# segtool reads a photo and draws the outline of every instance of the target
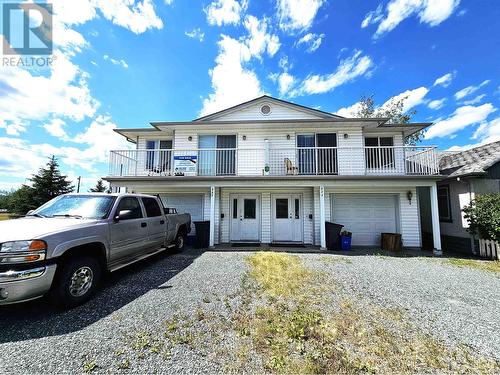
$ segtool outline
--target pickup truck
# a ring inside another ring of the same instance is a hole
[[[117,194],[89,193],[87,194],[65,194],[51,200],[37,209],[28,213],[26,217],[0,222],[0,305],[30,300],[48,294],[55,304],[64,308],[74,307],[89,300],[98,288],[101,277],[106,272],[111,272],[167,249],[175,249],[180,252],[184,247],[186,238],[191,229],[191,218],[189,214],[165,213],[161,200],[154,196],[138,194]]]

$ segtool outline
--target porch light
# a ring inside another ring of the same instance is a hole
[[[192,136],[188,136],[188,141],[192,141],[193,137]]]
[[[243,140],[246,140],[247,138],[246,134],[245,136],[244,134],[242,137]]]
[[[287,134],[286,139],[289,140],[290,140],[291,137],[290,134]]]
[[[411,205],[411,202],[413,194],[411,190],[410,189],[407,193],[407,197],[410,205]]]
[[[343,139],[347,139],[349,137],[347,133],[344,133],[343,137],[345,138]]]

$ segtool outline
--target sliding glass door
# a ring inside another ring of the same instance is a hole
[[[234,175],[236,167],[236,135],[199,135],[199,150],[198,175]]]
[[[313,134],[297,135],[298,161],[298,168],[299,174],[309,175],[322,174],[337,174],[337,153],[336,149],[337,145],[336,133],[325,133],[323,134]]]
[[[297,135],[298,159],[298,173],[307,175],[311,174],[315,174],[316,169],[315,140],[315,134],[308,134],[306,135]]]

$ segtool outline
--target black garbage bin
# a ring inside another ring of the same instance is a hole
[[[195,242],[194,247],[198,249],[203,248],[208,248],[209,246],[210,230],[210,221],[196,221],[192,223],[194,223],[196,231],[196,238]]]
[[[341,250],[340,235],[343,225],[338,224],[330,222],[325,222],[326,232],[326,246],[328,250],[333,250],[337,251]]]

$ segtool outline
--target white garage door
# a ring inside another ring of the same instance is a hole
[[[352,232],[352,244],[360,246],[380,246],[380,234],[383,232],[397,232],[396,195],[390,195],[371,194],[355,195],[333,194],[332,199],[332,221],[336,223],[344,225],[344,229]]]
[[[187,213],[191,214],[191,218],[192,222],[197,221],[203,221],[203,194],[161,194],[160,196],[162,200],[165,207],[172,208],[176,208],[178,213]],[[195,235],[195,228],[192,224],[192,229],[190,235]]]

